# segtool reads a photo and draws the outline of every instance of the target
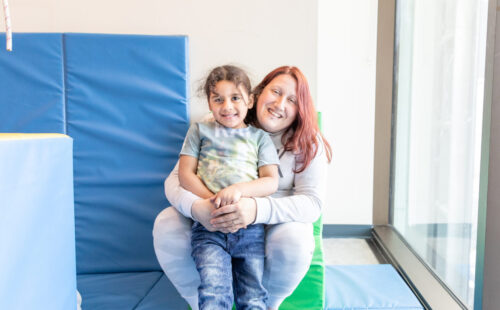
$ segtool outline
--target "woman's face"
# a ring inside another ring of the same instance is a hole
[[[258,99],[256,107],[256,113],[258,121],[262,129],[272,133],[278,132],[288,128],[296,119],[298,111],[298,105],[296,93],[297,84],[294,78],[287,74],[281,74],[274,78],[263,90]]]

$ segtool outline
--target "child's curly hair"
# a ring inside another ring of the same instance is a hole
[[[214,90],[217,83],[221,81],[229,81],[234,83],[238,88],[241,84],[247,92],[248,95],[251,94],[251,85],[250,80],[244,70],[238,67],[231,65],[225,65],[214,68],[209,74],[204,85],[203,90],[207,97],[207,100],[209,100],[211,94]]]

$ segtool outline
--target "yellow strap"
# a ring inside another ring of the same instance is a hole
[[[31,139],[36,139],[57,138],[69,138],[69,136],[63,134],[53,133],[28,133],[30,134],[22,133],[0,133],[0,140],[10,140]]]

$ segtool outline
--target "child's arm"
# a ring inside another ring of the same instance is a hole
[[[181,155],[179,162],[179,177],[180,185],[185,189],[200,197],[205,199],[214,196],[214,195],[206,186],[203,182],[196,174],[198,162],[197,158],[187,155]]]
[[[259,178],[251,181],[238,183],[229,186],[218,192],[215,196],[214,202],[217,207],[238,202],[241,197],[261,197],[273,194],[278,188],[279,177],[278,174],[278,165],[266,165],[259,167]]]

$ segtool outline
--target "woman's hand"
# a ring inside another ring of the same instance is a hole
[[[255,221],[257,213],[257,208],[255,200],[251,198],[241,198],[237,203],[224,206],[221,207],[212,211],[210,215],[214,218],[209,222],[216,229],[225,233],[234,233],[240,229],[246,227]]]
[[[210,221],[213,217],[211,214],[216,209],[214,204],[212,203],[210,198],[208,199],[200,199],[195,201],[192,205],[191,214],[194,220],[200,223],[209,231],[215,231],[218,229],[212,225]]]

